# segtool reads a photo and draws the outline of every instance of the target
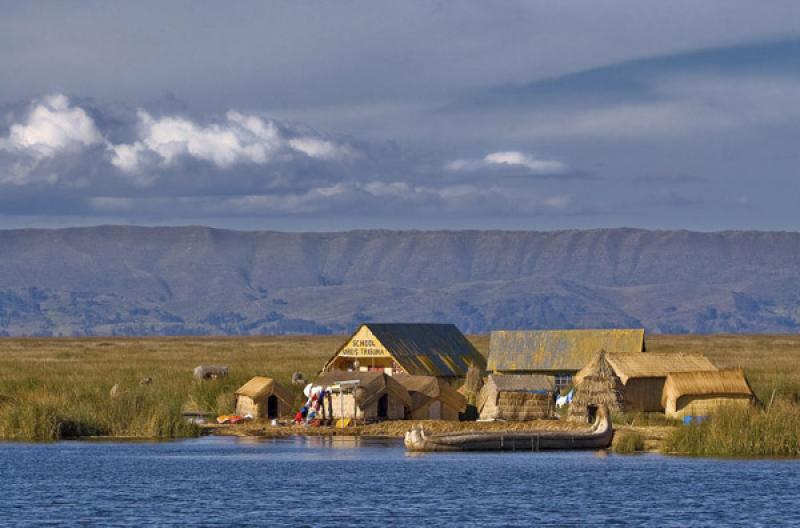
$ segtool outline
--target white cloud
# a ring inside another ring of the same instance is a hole
[[[147,157],[158,159],[162,165],[169,166],[184,157],[210,162],[223,170],[239,163],[266,164],[282,153],[299,152],[307,156],[322,160],[341,159],[354,156],[354,152],[349,146],[309,136],[286,139],[275,122],[253,115],[246,115],[231,110],[227,113],[223,122],[203,126],[183,117],[171,116],[155,118],[143,110],[138,110],[138,139],[131,144],[109,145],[112,155],[111,163],[125,173],[134,173],[145,168]]]
[[[327,160],[334,159],[341,159],[353,157],[354,153],[350,147],[346,145],[339,145],[333,142],[311,137],[299,137],[289,140],[289,146],[293,149],[303,153],[312,158]]]
[[[495,168],[510,167],[522,169],[531,174],[554,174],[566,171],[568,168],[566,164],[557,160],[545,160],[536,158],[532,155],[516,151],[502,151],[488,154],[483,159],[477,160],[468,160],[462,159],[451,161],[445,165],[446,170],[453,172],[471,172],[491,168]]]
[[[69,99],[65,95],[55,94],[44,98],[33,103],[28,114],[23,122],[11,124],[7,138],[0,138],[0,150],[22,153],[38,159],[53,157],[64,151],[75,151],[103,142],[102,137],[90,116],[80,107],[71,106]]]
[[[224,123],[202,126],[182,117],[171,117],[153,118],[147,111],[141,110],[138,113],[139,122],[138,129],[139,139],[132,144],[112,145],[112,163],[125,172],[136,172],[142,167],[144,154],[155,153],[165,165],[170,165],[183,156],[210,162],[221,168],[226,168],[237,163],[264,163],[278,151],[283,141],[274,123],[255,116],[247,116],[234,112],[228,112]]]
[[[404,182],[392,182],[372,181],[359,186],[359,188],[376,197],[395,197],[408,195],[412,190],[408,183]]]
[[[327,201],[347,193],[348,187],[342,183],[338,183],[331,186],[313,188],[306,192],[286,195],[265,194],[261,195],[250,195],[226,199],[223,203],[223,209],[240,213],[268,214],[277,212],[284,213],[305,213],[314,212]]]

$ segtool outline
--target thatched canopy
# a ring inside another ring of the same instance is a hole
[[[679,372],[670,373],[667,377],[662,394],[662,405],[666,405],[668,399],[676,401],[683,396],[738,396],[748,398],[753,398],[754,394],[744,374],[743,369],[737,368],[711,371]]]
[[[605,358],[624,385],[632,378],[666,378],[669,373],[676,372],[715,371],[719,369],[706,357],[698,354],[663,353],[616,354],[608,353]],[[575,377],[580,378],[582,373]]]
[[[466,409],[466,400],[464,396],[443,379],[432,376],[416,376],[405,374],[399,374],[392,377],[404,386],[411,396],[412,402],[411,412],[427,404],[432,400],[437,400],[451,408],[463,413]]]
[[[290,405],[292,404],[293,398],[290,392],[271,378],[263,376],[255,376],[235,391],[235,395],[248,397],[254,400],[258,400],[265,396],[275,395],[280,400]]]
[[[606,357],[606,352],[601,350],[581,372],[580,380],[575,386],[575,390],[571,404],[569,417],[571,420],[584,421],[588,418],[588,408],[593,407],[598,408],[605,405],[611,413],[616,413],[624,411],[623,385],[620,379],[614,372]]]
[[[365,408],[378,400],[385,394],[400,401],[408,408],[412,405],[411,397],[405,387],[391,376],[381,372],[353,372],[336,370],[324,374],[315,381],[314,385],[329,386],[344,381],[358,380],[359,383],[355,391],[355,399],[359,407]]]

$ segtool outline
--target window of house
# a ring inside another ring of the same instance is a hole
[[[559,373],[555,375],[555,388],[559,391],[571,385],[573,377],[572,374],[564,373]]]

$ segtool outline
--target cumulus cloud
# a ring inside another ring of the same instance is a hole
[[[521,169],[530,174],[554,174],[563,172],[567,170],[567,165],[560,161],[539,159],[532,155],[516,151],[501,151],[488,154],[481,160],[468,160],[462,159],[450,161],[445,167],[450,172],[470,172],[494,168],[512,168]]]
[[[33,103],[23,121],[11,125],[8,136],[0,139],[0,150],[26,155],[39,159],[51,157],[65,151],[74,151],[103,142],[102,137],[91,117],[81,107],[72,106],[67,96],[58,94],[45,97]]]
[[[146,168],[148,160],[156,160],[163,166],[170,166],[182,158],[190,158],[211,163],[222,170],[241,163],[266,164],[281,154],[296,152],[314,159],[325,160],[344,159],[355,155],[351,147],[328,140],[309,136],[291,137],[282,132],[277,122],[255,115],[246,115],[230,110],[222,122],[202,125],[184,117],[170,116],[155,118],[145,110],[138,110],[138,140],[129,144],[109,145],[112,152],[112,164],[124,172],[133,173]]]
[[[141,109],[138,113],[138,140],[131,144],[112,145],[113,156],[112,163],[124,172],[133,172],[140,169],[146,154],[154,153],[164,165],[170,165],[183,156],[210,162],[220,168],[227,168],[237,163],[265,163],[281,148],[282,139],[274,123],[256,116],[248,116],[235,112],[227,112],[225,122],[202,126],[186,118],[169,116],[160,118],[155,118],[145,111]]]
[[[343,159],[355,156],[354,151],[347,145],[339,145],[333,142],[312,137],[299,137],[289,140],[289,146],[293,149],[313,158],[326,160],[335,159]]]

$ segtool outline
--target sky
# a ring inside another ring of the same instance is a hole
[[[714,231],[727,229],[800,230],[800,2],[775,0],[768,3],[732,0],[685,1],[315,2],[0,2],[0,228],[84,226],[100,224],[207,225],[225,228],[330,231],[352,229],[574,229],[625,227]]]

